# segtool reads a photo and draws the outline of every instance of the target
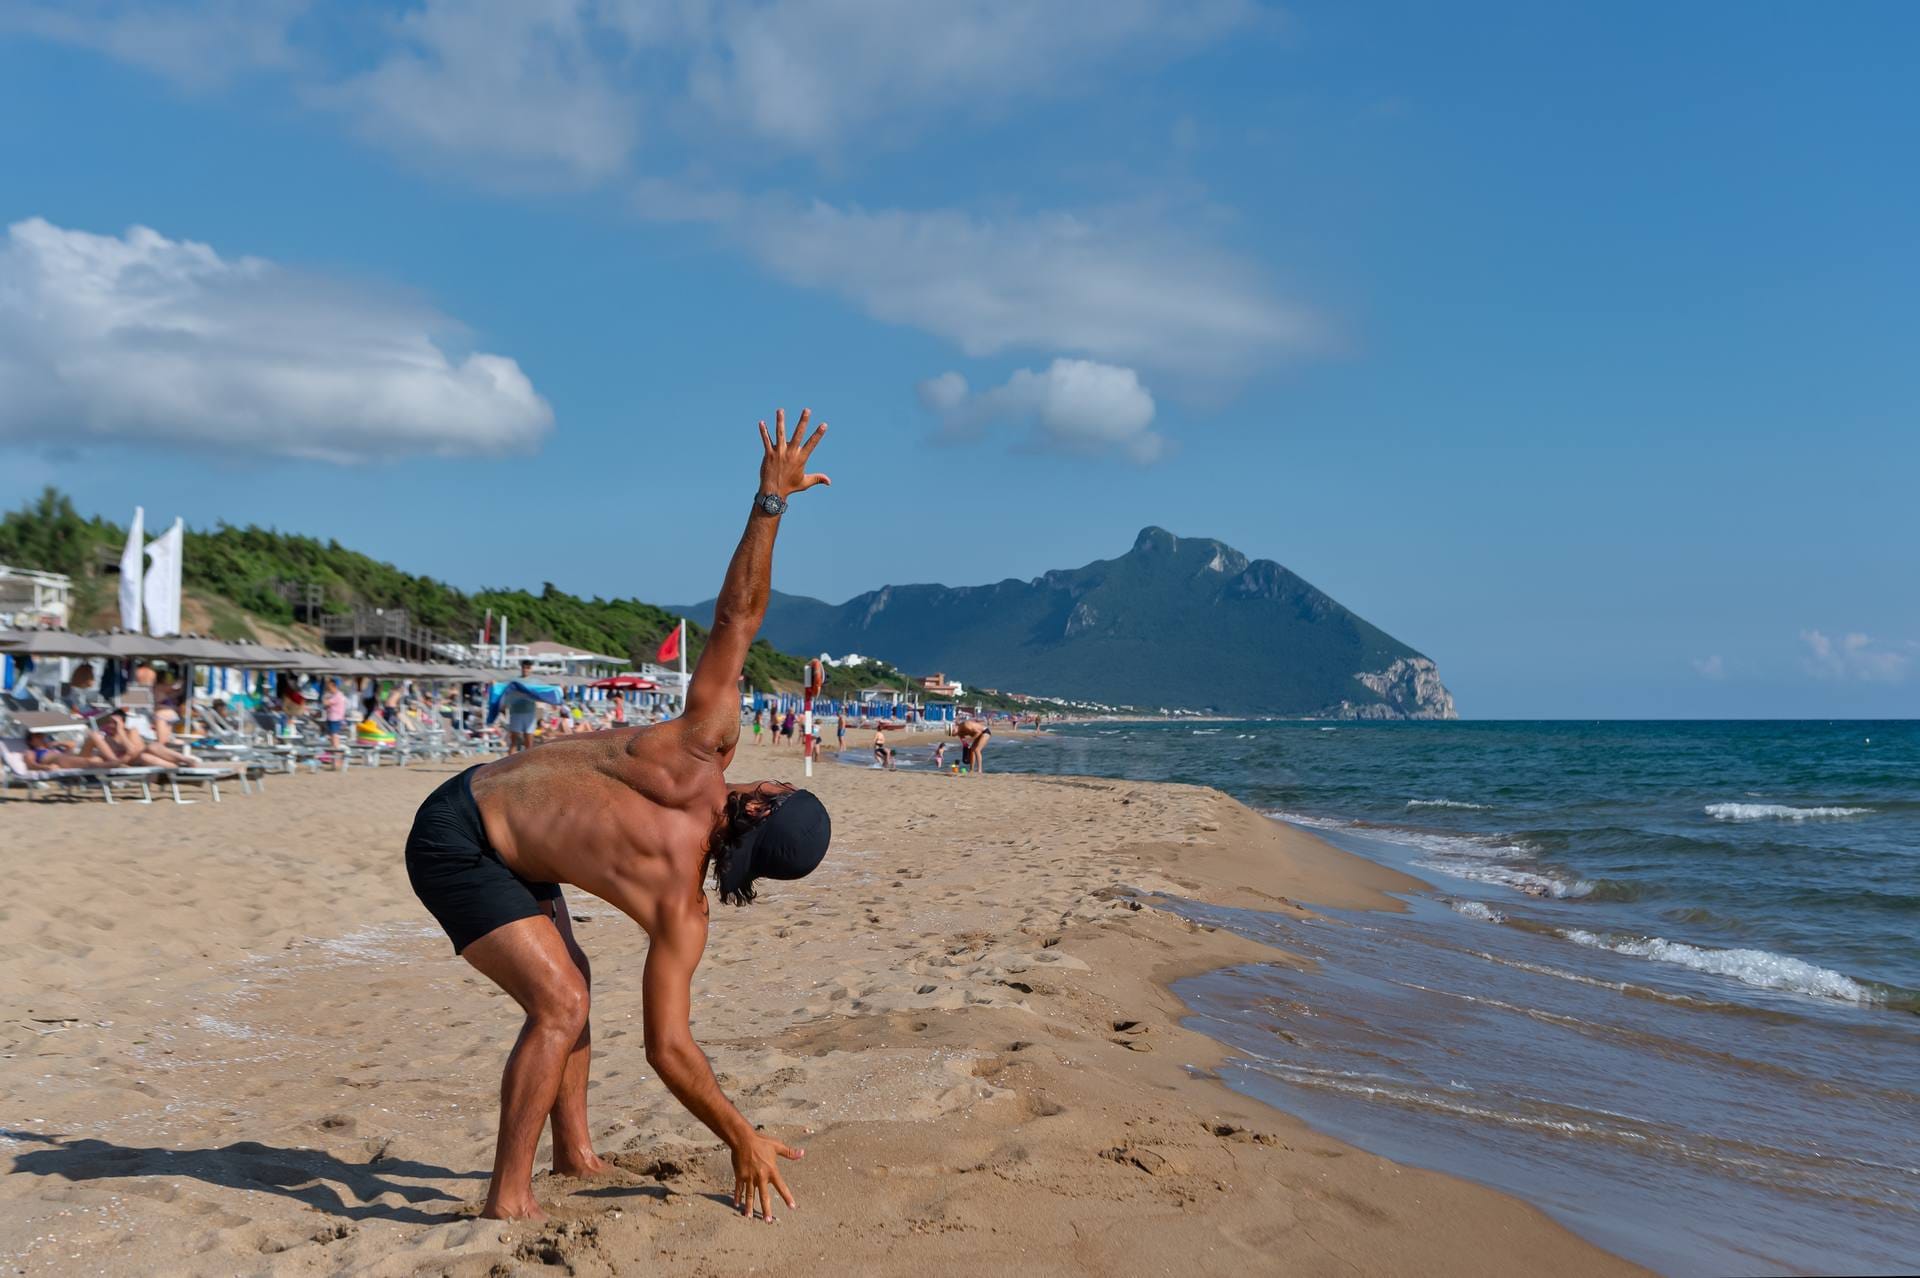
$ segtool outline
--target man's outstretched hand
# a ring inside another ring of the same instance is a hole
[[[761,469],[761,491],[774,493],[784,499],[793,493],[831,482],[827,475],[805,472],[807,461],[824,436],[828,426],[822,422],[805,438],[811,409],[803,409],[790,438],[786,433],[784,409],[778,409],[776,414],[774,430],[770,436],[766,422],[760,421],[759,427],[765,448]]]
[[[767,1221],[773,1221],[773,1203],[776,1194],[791,1209],[798,1205],[778,1171],[776,1156],[797,1161],[805,1152],[750,1132],[732,1151],[735,1180],[733,1202],[749,1219],[757,1216]]]

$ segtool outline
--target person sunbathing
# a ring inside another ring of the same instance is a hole
[[[77,747],[62,743],[47,734],[29,732],[25,757],[27,769],[34,771],[53,771],[110,768],[116,765],[99,732],[87,731]]]
[[[125,710],[116,710],[102,719],[100,725],[104,743],[114,762],[112,766],[145,766],[171,768],[200,766],[200,761],[184,750],[145,739],[128,725]]]

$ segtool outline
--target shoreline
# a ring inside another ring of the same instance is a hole
[[[451,766],[287,779],[260,797],[179,809],[8,803],[20,847],[68,847],[91,859],[56,858],[50,895],[79,905],[13,904],[0,954],[9,1112],[39,1116],[10,1137],[0,1254],[38,1266],[64,1241],[83,1245],[104,1273],[140,1272],[158,1241],[194,1272],[488,1272],[493,1267],[735,1272],[762,1263],[795,1272],[979,1272],[1002,1264],[1047,1273],[1294,1268],[1439,1272],[1639,1272],[1516,1200],[1475,1184],[1371,1157],[1216,1081],[1229,1048],[1186,1028],[1172,981],[1235,964],[1300,960],[1152,906],[1139,892],[1301,914],[1296,898],[1352,908],[1391,908],[1409,880],[1199,787],[991,773],[979,780],[823,766],[813,781],[837,816],[831,868],[740,913],[720,909],[695,993],[695,1031],[745,1113],[810,1152],[789,1178],[802,1206],[771,1228],[738,1220],[707,1197],[727,1189],[724,1153],[646,1074],[638,1053],[638,933],[592,897],[568,895],[596,969],[595,1133],[622,1168],[611,1184],[538,1183],[555,1221],[539,1229],[470,1219],[490,1160],[493,1080],[517,1019],[447,949],[406,891],[397,852],[402,819]],[[798,752],[742,749],[735,773],[798,778]],[[125,1096],[123,1118],[102,1110],[101,1095]]]

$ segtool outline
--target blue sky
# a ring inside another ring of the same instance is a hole
[[[1259,5],[1246,0],[900,4],[874,0],[629,0],[307,5],[298,0],[0,0],[0,273],[0,504],[57,483],[87,511],[267,524],[328,537],[466,586],[530,584],[664,600],[705,598],[716,586],[754,484],[758,416],[810,404],[835,427],[818,460],[836,484],[800,500],[784,531],[776,585],[837,600],[890,581],[989,581],[1120,554],[1147,523],[1279,560],[1436,660],[1469,716],[1920,714],[1920,372],[1911,302],[1920,290],[1920,91],[1909,71],[1920,15],[1912,5]]]

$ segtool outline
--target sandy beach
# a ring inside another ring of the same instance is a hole
[[[131,1274],[882,1273],[1638,1273],[1501,1193],[1355,1151],[1228,1089],[1210,1074],[1221,1049],[1185,1029],[1168,981],[1227,963],[1288,962],[1290,956],[1156,909],[1142,893],[1294,911],[1293,900],[1380,909],[1408,882],[1202,788],[1044,777],[889,774],[826,763],[813,784],[835,814],[835,846],[822,870],[739,911],[716,904],[711,944],[694,986],[694,1032],[745,1114],[808,1153],[788,1174],[800,1205],[769,1226],[731,1212],[726,1153],[650,1076],[639,1041],[642,934],[594,898],[567,898],[595,967],[593,1124],[617,1174],[597,1183],[538,1179],[551,1223],[513,1226],[476,1218],[491,1154],[498,1071],[520,1020],[507,999],[458,960],[409,892],[399,850],[414,808],[453,764],[274,779],[264,794],[184,807],[12,801],[0,806],[8,871],[19,887],[0,908],[1,1263],[11,1272]],[[735,775],[799,776],[794,752],[742,748]]]

